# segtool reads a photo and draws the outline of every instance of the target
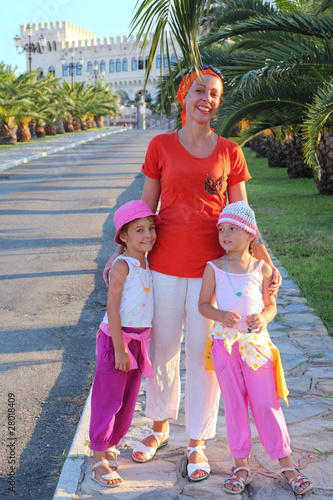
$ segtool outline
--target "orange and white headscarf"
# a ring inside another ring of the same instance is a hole
[[[183,102],[186,95],[193,82],[199,77],[199,74],[192,68],[190,72],[184,76],[182,80],[177,93],[177,97],[182,107],[181,120],[182,118],[182,127],[184,127],[186,120],[186,112],[184,102]],[[224,79],[222,74],[220,70],[209,65],[203,65],[199,66],[200,74],[202,75],[207,74],[212,75],[220,79],[222,86],[222,94],[223,90]]]

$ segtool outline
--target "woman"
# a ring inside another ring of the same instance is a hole
[[[245,183],[250,177],[242,151],[236,143],[218,136],[210,127],[210,122],[222,101],[223,77],[219,70],[207,65],[202,65],[198,74],[193,70],[183,78],[177,96],[182,106],[182,129],[176,132],[155,136],[150,143],[142,170],[146,176],[142,197],[155,213],[161,196],[160,214],[161,218],[156,245],[148,257],[153,276],[155,312],[151,334],[150,355],[154,373],[154,378],[147,380],[147,417],[154,421],[152,431],[133,451],[133,460],[143,463],[152,459],[157,449],[167,444],[169,433],[168,418],[177,419],[180,396],[179,358],[183,332],[182,328],[186,319],[186,368],[187,372],[185,398],[186,430],[190,437],[188,450],[188,474],[191,481],[201,481],[209,476],[210,468],[206,457],[203,452],[205,439],[212,439],[215,434],[219,397],[218,383],[214,372],[205,371],[205,344],[212,322],[201,316],[198,310],[198,301],[201,285],[201,278],[207,261],[219,257],[221,252],[216,234],[216,224],[219,214],[226,204],[226,190],[229,203],[243,200],[247,202]],[[280,280],[280,275],[274,267],[261,239],[255,247],[255,257],[266,261],[272,266],[274,283],[270,293],[276,293]],[[119,247],[106,265],[105,271],[109,270],[110,264],[123,249]]]

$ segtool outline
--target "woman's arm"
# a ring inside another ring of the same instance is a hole
[[[236,312],[230,311],[223,311],[218,309],[212,305],[214,301],[215,295],[215,275],[214,271],[210,265],[207,265],[204,272],[202,280],[202,285],[200,294],[199,299],[199,310],[200,314],[201,314],[209,319],[222,323],[228,327],[232,327],[239,321],[240,317]]]
[[[273,270],[273,274],[272,281],[269,291],[272,295],[276,296],[279,288],[282,282],[282,278],[279,271],[274,265],[270,257],[264,244],[262,243],[256,243],[253,248],[254,257],[259,260],[263,260],[269,264]],[[239,183],[232,186],[228,189],[228,197],[229,203],[234,203],[238,201],[244,201],[248,204],[246,189],[244,180]],[[257,237],[260,237],[259,229],[257,232]]]
[[[151,207],[152,212],[156,212],[160,196],[161,189],[161,185],[160,180],[151,178],[146,176],[142,194],[141,199],[147,203]]]
[[[111,270],[110,276],[107,305],[107,311],[109,327],[113,343],[115,356],[115,368],[128,373],[130,366],[130,362],[128,354],[126,351],[121,330],[121,322],[119,310],[124,284],[129,271],[127,264],[123,259],[115,263]]]

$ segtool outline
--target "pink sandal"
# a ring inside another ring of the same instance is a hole
[[[303,495],[309,491],[313,489],[313,485],[311,481],[303,474],[298,470],[296,466],[292,467],[290,467],[280,468],[280,473],[289,484],[292,490],[298,495]],[[298,475],[293,477],[292,478],[288,480],[285,474],[285,472],[290,471],[294,472],[296,470],[298,473]],[[299,487],[306,482],[309,482],[310,484],[300,492],[298,492]]]

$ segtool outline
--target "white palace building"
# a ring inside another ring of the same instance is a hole
[[[26,47],[30,40],[39,50],[41,48],[39,39],[43,34],[44,40],[44,53],[35,52],[31,54],[31,70],[40,69],[43,75],[53,73],[56,78],[63,78],[70,83],[73,79],[78,82],[87,81],[95,82],[97,77],[108,83],[112,90],[126,92],[130,100],[134,100],[137,93],[142,90],[144,85],[145,67],[152,40],[152,34],[150,34],[148,42],[143,53],[141,42],[135,47],[136,37],[132,35],[129,37],[123,36],[99,38],[94,34],[68,21],[59,21],[27,25],[21,25],[20,30],[21,39],[20,43],[21,47]],[[158,87],[162,70],[168,66],[166,54],[163,59],[157,54],[145,89],[154,97],[154,90]],[[27,72],[29,69],[29,55],[26,51],[27,63]],[[176,56],[173,52],[171,56],[173,62],[177,61]],[[177,49],[177,55],[180,56],[177,43],[174,39],[174,44]]]

